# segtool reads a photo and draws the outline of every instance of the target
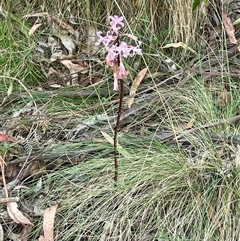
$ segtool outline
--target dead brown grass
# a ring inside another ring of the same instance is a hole
[[[192,0],[173,0],[168,2],[169,8],[169,16],[171,24],[172,24],[173,32],[172,38],[174,42],[181,42],[188,43],[194,41],[195,41],[195,35],[197,27],[201,21],[201,14],[200,10],[197,9],[196,11],[192,12],[191,7],[192,9]]]
[[[181,1],[179,0],[163,1],[151,0],[147,1],[143,0],[118,1],[114,0],[109,0],[93,1],[87,0],[75,1],[77,0],[69,1],[64,1],[60,0],[54,1],[47,0],[29,1],[24,0],[14,1],[6,1],[6,0],[1,3],[7,10],[17,14],[21,12],[40,12],[45,11],[56,14],[68,18],[72,15],[81,24],[83,29],[88,24],[94,23],[100,25],[106,25],[108,22],[108,16],[112,14],[120,15],[124,15],[128,21],[132,29],[138,28],[138,30],[142,28],[143,33],[147,35],[151,41],[152,36],[160,36],[162,31],[171,30],[168,36],[170,42],[176,42],[180,41],[186,43],[194,41],[195,37],[196,28],[201,21],[200,9],[196,11],[192,15],[191,6],[192,0],[185,0]]]

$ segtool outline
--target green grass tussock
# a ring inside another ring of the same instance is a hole
[[[28,35],[28,28],[20,18],[16,16],[10,15],[7,19],[2,19],[0,28],[1,38],[1,42],[0,46],[1,52],[0,64],[2,79],[4,75],[6,77],[3,81],[9,82],[8,76],[18,78],[27,83],[33,85],[42,81],[40,72],[40,68],[36,64],[33,57],[33,50],[35,45]]]

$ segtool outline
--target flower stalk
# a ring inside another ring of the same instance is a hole
[[[102,44],[105,48],[107,52],[106,59],[106,65],[113,69],[113,77],[114,79],[113,90],[118,91],[120,95],[119,100],[119,105],[116,123],[114,135],[114,163],[115,171],[114,180],[116,185],[118,179],[118,175],[117,144],[117,134],[119,129],[121,112],[122,108],[123,92],[123,81],[127,78],[128,72],[126,69],[122,60],[123,58],[132,57],[136,55],[141,55],[142,51],[140,47],[141,43],[135,35],[131,34],[123,34],[119,31],[124,27],[123,19],[124,20],[123,16],[119,17],[115,15],[116,16],[110,16],[110,23],[111,29],[107,32],[106,36],[102,36],[102,32],[97,32],[98,40],[95,44],[98,45]],[[129,44],[125,41],[122,40],[123,37],[136,42],[136,46]],[[120,81],[120,88],[119,90],[118,81]]]

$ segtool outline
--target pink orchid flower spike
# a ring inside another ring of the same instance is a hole
[[[102,36],[102,32],[97,32],[98,40],[95,44],[98,45],[103,44],[107,52],[106,61],[106,66],[113,67],[114,85],[114,90],[118,90],[118,80],[122,80],[126,78],[128,74],[128,71],[126,71],[122,58],[132,57],[136,55],[142,55],[142,51],[140,47],[141,43],[135,35],[131,34],[121,34],[120,31],[124,26],[123,21],[125,17],[115,15],[110,17],[110,23],[111,29],[108,31],[106,36]],[[131,45],[126,42],[121,40],[123,36],[128,38],[131,42],[134,41],[138,44],[135,46]]]

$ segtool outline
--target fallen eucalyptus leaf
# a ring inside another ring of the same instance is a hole
[[[11,202],[7,203],[7,210],[9,215],[14,222],[21,224],[28,225],[32,225],[33,227],[33,225],[28,218],[24,216],[20,210],[19,211],[18,206],[16,202]]]
[[[39,238],[39,241],[53,241],[54,239],[54,232],[53,234],[54,222],[55,216],[58,205],[54,205],[54,206],[47,208],[44,213],[43,222],[43,227],[44,237],[42,234]]]
[[[236,44],[237,44],[237,40],[235,36],[235,30],[232,23],[230,18],[228,17],[226,13],[223,12],[222,15],[223,22],[228,36],[231,43]]]
[[[136,92],[138,87],[146,74],[146,73],[148,69],[147,67],[145,68],[139,72],[135,79],[134,80],[130,90],[130,92],[128,100],[128,108],[130,108],[134,101],[134,96]]]
[[[178,43],[173,43],[167,44],[161,48],[169,48],[173,47],[176,48],[183,47],[184,49],[189,50],[195,54],[198,52],[195,51],[190,47],[186,44],[182,42],[176,42]]]
[[[59,38],[60,38],[61,41],[64,46],[68,51],[68,54],[71,55],[72,55],[74,51],[76,46],[75,45],[74,41],[72,37],[67,35],[64,31],[60,30],[58,31],[54,31],[54,35]]]

